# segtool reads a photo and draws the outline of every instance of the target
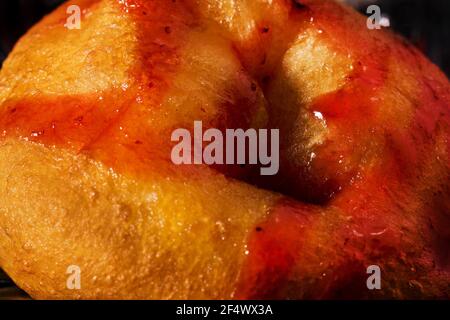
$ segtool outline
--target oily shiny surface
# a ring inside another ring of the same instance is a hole
[[[144,299],[175,298],[448,298],[450,294],[450,205],[449,122],[450,84],[444,75],[411,46],[388,32],[367,30],[364,17],[331,1],[134,0],[130,1],[102,0],[69,2],[83,8],[82,30],[64,29],[66,4],[42,21],[21,40],[3,66],[0,77],[0,264],[19,286],[35,298],[131,298]],[[174,128],[191,128],[194,120],[202,120],[205,127],[230,128],[268,127],[280,129],[280,174],[270,179],[254,175],[253,168],[209,168],[205,166],[174,166],[170,160],[170,134]],[[366,289],[366,267],[376,264],[382,268],[383,288],[379,292]],[[71,264],[81,267],[81,290],[67,290],[67,269]]]

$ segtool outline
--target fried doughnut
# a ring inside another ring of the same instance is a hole
[[[334,1],[316,0],[71,0],[38,23],[20,40],[4,64],[0,74],[0,265],[19,286],[36,299],[199,299],[450,298],[450,85],[448,79],[413,46],[386,30],[367,30],[365,17]],[[275,128],[280,130],[280,172],[272,177],[255,176],[253,167],[191,165],[177,166],[171,162],[171,134],[175,128],[192,128],[193,121],[201,121],[206,128]],[[82,10],[81,30],[64,28],[68,5],[78,5]],[[377,264],[382,270],[382,290],[367,290],[367,267]],[[81,287],[75,291],[67,287],[68,267],[75,265],[81,269]]]

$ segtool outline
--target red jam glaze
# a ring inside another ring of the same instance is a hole
[[[352,13],[348,19],[348,12],[335,4],[318,1],[287,1],[281,0],[273,2],[279,12],[284,12],[278,7],[285,6],[287,15],[280,14],[280,19],[289,19],[283,22],[290,27],[280,35],[277,31],[279,21],[268,19],[255,22],[258,26],[250,40],[243,43],[237,43],[238,52],[244,65],[260,83],[263,89],[270,89],[273,73],[286,49],[303,29],[308,28],[316,29],[333,50],[349,57],[355,62],[353,73],[348,76],[347,83],[341,90],[318,98],[310,109],[311,113],[315,111],[323,113],[334,136],[315,150],[315,158],[305,167],[296,167],[292,160],[282,160],[281,174],[274,179],[253,178],[256,184],[270,187],[308,202],[317,203],[324,203],[328,201],[346,185],[357,172],[364,150],[362,144],[370,144],[374,141],[364,141],[360,138],[370,136],[369,130],[378,130],[374,125],[376,117],[376,104],[370,98],[379,95],[387,76],[387,62],[384,58],[389,52],[389,47],[385,43],[374,40],[371,34],[362,33],[355,36],[354,32],[347,32],[355,28],[355,17]],[[359,22],[366,29],[365,21],[362,17]],[[261,56],[265,57],[260,64]]]
[[[155,0],[151,1],[137,0],[117,2],[124,14],[132,16],[136,25],[137,37],[137,62],[129,72],[132,82],[105,92],[84,95],[48,96],[39,95],[19,100],[9,100],[4,103],[0,115],[0,132],[3,137],[14,136],[49,145],[67,147],[101,161],[121,173],[144,175],[165,168],[169,170],[186,171],[192,175],[201,175],[202,166],[183,166],[171,168],[170,155],[172,146],[170,139],[173,130],[179,128],[181,124],[175,122],[171,124],[164,124],[164,114],[161,105],[182,62],[181,52],[186,44],[188,33],[198,26],[196,19],[182,1]],[[221,113],[213,123],[203,122],[204,130],[212,126],[220,129],[231,128],[247,128],[255,111],[258,95],[251,80],[243,70],[236,83],[230,84],[230,88],[224,88],[232,97],[220,106]],[[149,121],[154,121],[160,129],[154,129]],[[185,129],[193,130],[193,122]]]
[[[355,19],[354,15],[349,16],[345,9],[333,3],[322,3],[318,5],[313,1],[299,1],[308,9],[303,11],[303,19],[311,24],[317,30],[321,32],[319,36],[336,52],[349,57],[353,62],[353,72],[347,77],[345,85],[336,92],[323,95],[316,99],[309,108],[311,112],[320,112],[324,118],[330,133],[330,137],[314,151],[315,157],[304,170],[306,174],[304,178],[305,184],[300,189],[307,190],[312,181],[315,188],[313,202],[325,203],[346,186],[357,173],[362,159],[368,148],[376,144],[377,132],[379,125],[376,113],[377,107],[375,98],[381,96],[388,72],[388,61],[384,58],[391,53],[386,43],[373,38],[373,32],[366,31],[365,19]],[[354,29],[356,32],[347,32]]]
[[[311,110],[321,112],[335,135],[317,150],[311,173],[325,175],[326,181],[333,180],[334,189],[329,195],[329,206],[321,207],[306,206],[299,212],[297,205],[282,203],[273,208],[268,219],[260,224],[263,228],[251,232],[248,249],[249,253],[242,273],[238,298],[297,297],[302,294],[302,285],[308,287],[306,280],[319,275],[310,270],[307,274],[295,274],[295,268],[308,264],[304,257],[317,255],[315,245],[306,246],[303,231],[306,219],[315,228],[319,221],[331,223],[329,232],[333,234],[326,244],[334,254],[322,257],[331,268],[327,268],[328,275],[316,289],[311,289],[307,298],[357,298],[378,297],[376,292],[369,293],[365,285],[366,269],[369,265],[380,265],[386,273],[387,281],[399,282],[398,288],[386,288],[379,297],[416,297],[449,295],[445,285],[450,282],[450,233],[441,227],[450,225],[449,207],[450,169],[449,127],[450,85],[447,79],[416,50],[392,35],[375,36],[366,33],[375,31],[347,32],[355,28],[355,21],[347,19],[344,10],[329,2],[315,8],[314,2],[304,1],[304,17],[323,31],[323,36],[335,43],[337,51],[347,54],[356,62],[354,71],[343,88],[338,91],[320,97],[315,101]],[[389,63],[393,61],[400,61],[413,72],[419,84],[415,96],[408,97],[412,103],[398,118],[410,122],[406,127],[394,119],[385,122],[378,114],[389,72]],[[291,291],[292,284],[298,282],[298,291]],[[365,20],[361,19],[361,29],[365,28]],[[341,216],[337,220],[329,215]]]
[[[241,272],[241,276],[235,298],[240,299],[274,299],[283,297],[284,291],[290,280],[292,271],[298,258],[299,253],[302,249],[302,241],[304,238],[304,230],[311,228],[312,212],[309,208],[289,200],[283,200],[275,206],[267,220],[258,224],[252,232],[247,245],[248,255]]]
[[[3,136],[21,136],[30,140],[52,145],[67,145],[79,151],[87,146],[104,132],[111,122],[118,118],[123,110],[123,106],[117,103],[117,99],[111,99],[111,95],[109,93],[99,96],[95,95],[85,96],[32,97],[17,101],[13,100],[6,101],[3,105],[0,115],[0,123]]]

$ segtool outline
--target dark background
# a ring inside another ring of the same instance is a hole
[[[365,13],[367,6],[371,4],[378,4],[384,14],[391,19],[391,27],[401,33],[417,46],[424,52],[450,76],[450,0],[346,0]],[[0,63],[4,60],[16,41],[30,27],[58,5],[65,1],[61,0],[0,0]]]

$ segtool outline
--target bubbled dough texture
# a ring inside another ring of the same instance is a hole
[[[36,298],[153,298],[158,299],[181,298],[231,298],[245,251],[245,239],[247,231],[278,197],[242,183],[234,182],[212,173],[194,181],[174,175],[167,179],[154,172],[147,182],[120,176],[98,163],[62,150],[14,141],[8,141],[1,144],[0,171],[1,202],[0,219],[1,264],[23,289]],[[82,271],[82,290],[74,291],[66,289],[66,269],[71,265],[78,265]]]
[[[128,81],[127,71],[135,61],[134,50],[135,40],[132,23],[122,15],[118,15],[114,5],[109,1],[98,2],[89,0],[75,2],[82,8],[86,8],[82,14],[82,29],[69,31],[63,26],[66,18],[65,11],[69,4],[61,6],[54,14],[46,17],[41,23],[30,30],[14,48],[14,52],[4,63],[0,80],[0,101],[17,96],[40,94],[77,94],[90,93],[108,89],[112,86],[118,86]]]
[[[1,192],[0,225],[0,263],[20,287],[36,298],[136,298],[140,299],[197,298],[232,298],[245,254],[245,240],[248,231],[279,196],[257,190],[252,186],[229,180],[214,172],[204,173],[196,182],[175,174],[168,177],[152,173],[142,181],[136,177],[122,176],[83,156],[14,139],[1,142],[0,178]],[[136,39],[133,21],[111,0],[76,2],[82,8],[87,6],[81,30],[67,31],[63,26],[65,5],[33,28],[19,43],[4,65],[0,79],[0,101],[42,94],[57,95],[95,93],[114,88],[120,90],[123,84],[131,83],[128,70],[135,64]],[[193,31],[182,54],[186,57],[161,105],[164,113],[148,120],[156,129],[171,126],[171,119],[181,127],[191,125],[193,120],[217,117],[217,104],[234,98],[226,89],[242,68],[226,41],[218,37]],[[82,289],[78,291],[68,290],[66,270],[69,265],[79,265],[82,271]]]

